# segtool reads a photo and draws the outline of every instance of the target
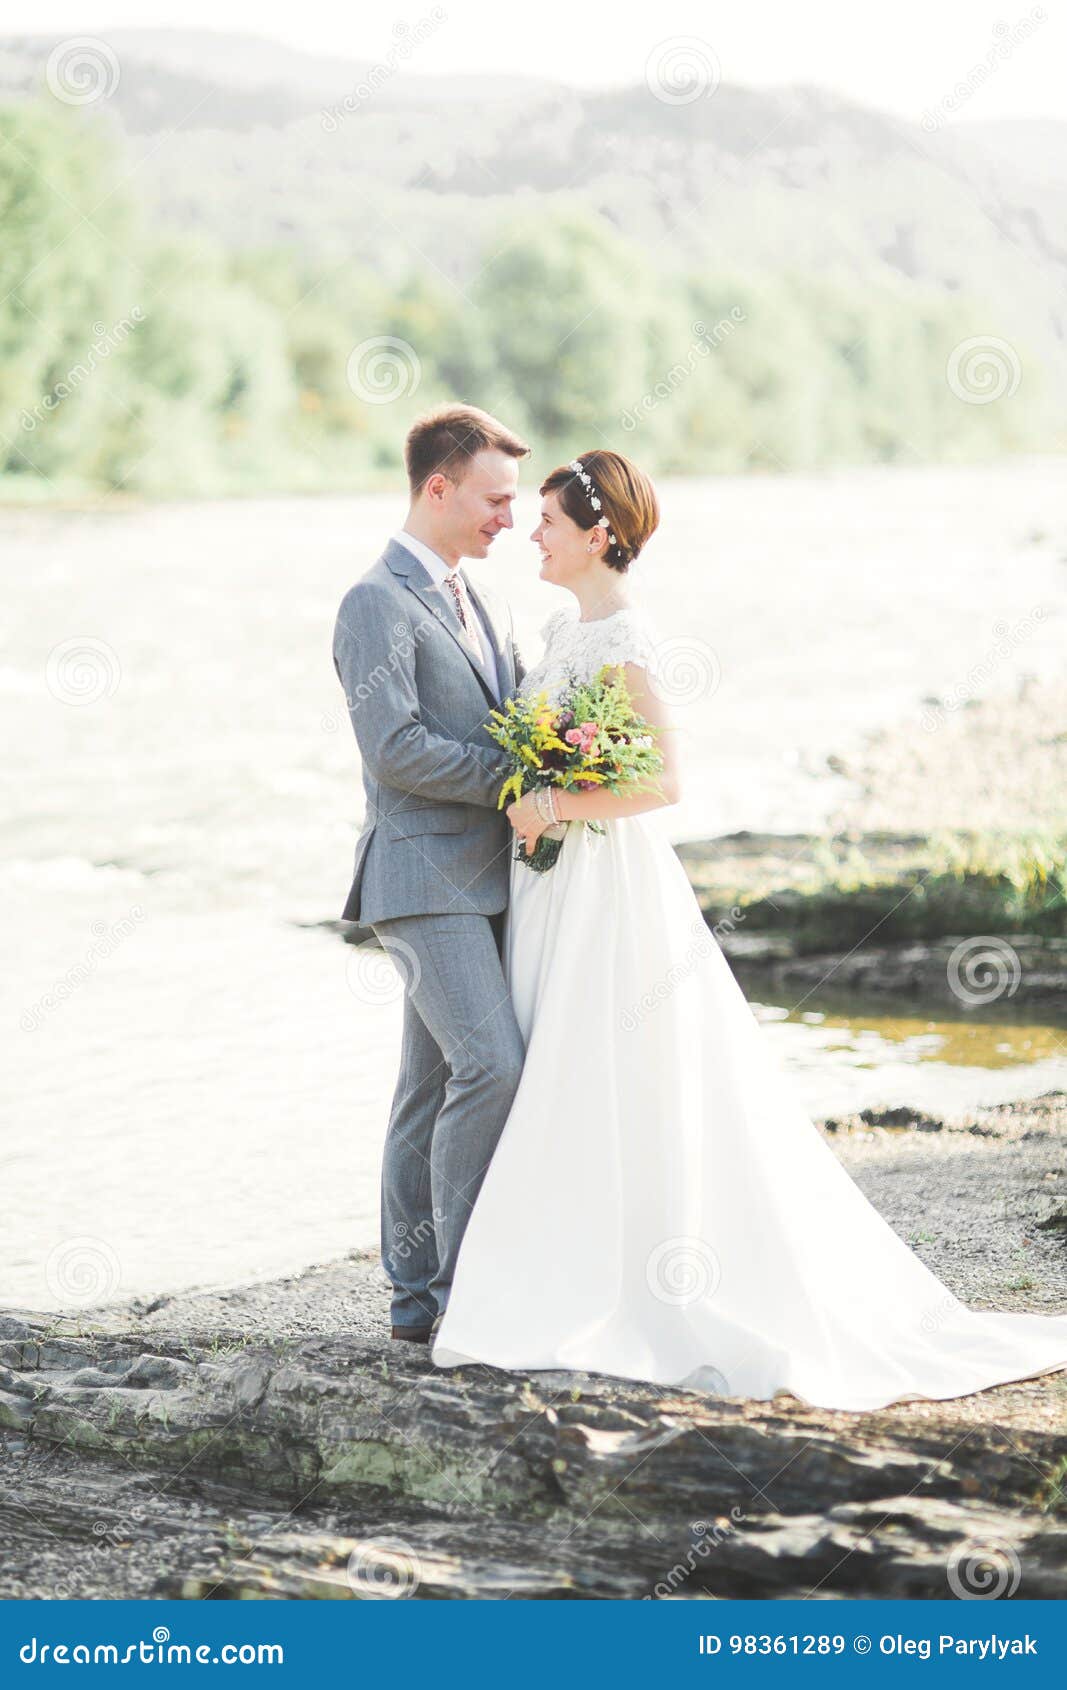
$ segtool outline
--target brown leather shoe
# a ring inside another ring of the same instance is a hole
[[[416,1327],[412,1326],[399,1326],[393,1325],[391,1329],[391,1336],[393,1340],[405,1340],[420,1343],[429,1343],[433,1330],[433,1325]]]

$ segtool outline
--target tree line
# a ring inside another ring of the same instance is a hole
[[[801,470],[852,463],[960,461],[1053,446],[1058,422],[1019,340],[974,347],[993,319],[982,303],[917,285],[893,274],[734,273],[728,263],[691,274],[627,241],[591,207],[563,198],[501,225],[461,288],[416,255],[405,273],[386,273],[360,250],[314,258],[295,248],[244,251],[164,227],[140,204],[124,143],[78,114],[31,101],[0,107],[0,493],[48,499],[119,489],[146,496],[357,489],[394,483],[400,474],[399,443],[410,418],[440,399],[461,397],[495,412],[555,462],[595,445],[613,445],[658,475]]]

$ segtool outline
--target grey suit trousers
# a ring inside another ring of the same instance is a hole
[[[426,1326],[446,1308],[461,1239],[517,1088],[525,1053],[501,964],[504,913],[492,917],[476,914],[427,914],[376,921],[372,927],[405,981],[403,1055],[383,1153],[381,1219],[382,1263],[393,1287],[391,1318],[393,1325]]]

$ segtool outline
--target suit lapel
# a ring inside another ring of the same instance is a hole
[[[478,590],[464,572],[464,578],[469,596],[480,614],[483,625],[488,634],[496,665],[496,672],[500,680],[501,696],[506,696],[512,689],[513,677],[505,643],[501,636],[500,630],[489,603],[483,592]]]
[[[385,561],[393,573],[403,578],[407,586],[419,599],[449,633],[492,698],[498,699],[492,676],[480,663],[461,623],[451,593],[434,583],[424,565],[400,543],[391,539],[384,555]],[[488,628],[503,680],[506,672],[499,650],[499,639],[494,625],[480,597],[476,597],[469,581],[464,577],[471,598],[476,601]]]

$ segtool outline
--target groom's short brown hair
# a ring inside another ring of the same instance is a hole
[[[487,413],[471,405],[454,403],[441,406],[417,419],[408,434],[405,443],[405,464],[413,498],[432,474],[441,472],[454,482],[462,481],[472,459],[480,452],[489,449],[500,450],[518,459],[527,456],[531,448],[513,432]]]

